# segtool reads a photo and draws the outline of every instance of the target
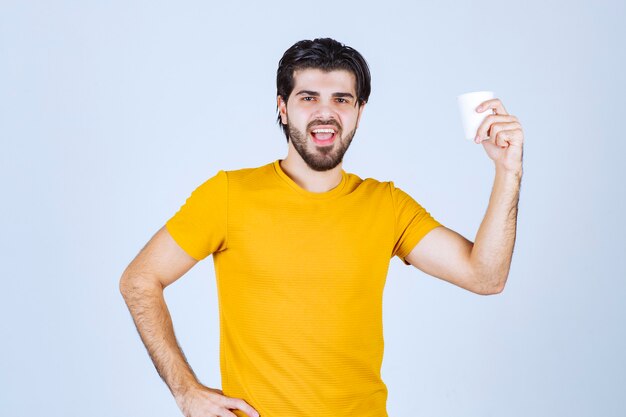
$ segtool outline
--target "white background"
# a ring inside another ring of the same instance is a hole
[[[329,36],[355,48],[369,61],[373,91],[343,168],[360,176],[395,181],[446,226],[473,240],[486,211],[495,169],[482,146],[464,140],[455,100],[463,92],[492,89],[525,129],[524,167],[515,250],[506,289],[497,296],[482,297],[427,275],[395,258],[391,262],[384,298],[385,357],[382,372],[389,391],[389,416],[622,416],[626,414],[626,306],[624,159],[625,11],[624,2],[362,2],[190,2],[1,1],[0,8],[0,153],[2,285],[0,291],[0,414],[8,416],[182,416],[152,364],[117,287],[121,273],[145,243],[183,203],[192,190],[219,170],[259,166],[286,156],[286,140],[275,121],[276,67],[284,51],[298,40]],[[217,302],[213,265],[210,256],[164,292],[182,348],[203,384],[220,387]]]

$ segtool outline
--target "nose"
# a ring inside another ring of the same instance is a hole
[[[337,115],[334,109],[330,103],[324,102],[320,102],[316,109],[314,116],[317,118],[324,120],[333,119],[337,120]]]

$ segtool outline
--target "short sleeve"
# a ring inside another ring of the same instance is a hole
[[[203,183],[195,189],[180,208],[166,223],[166,227],[173,238],[185,252],[198,261],[213,253],[226,249],[227,239],[227,209],[228,181],[226,171],[220,170],[217,174]]]
[[[389,181],[390,186],[395,215],[395,221],[394,248],[391,256],[397,256],[407,265],[411,264],[404,259],[426,234],[435,228],[443,225],[436,220],[417,202],[409,195],[399,188],[395,187],[393,182]]]

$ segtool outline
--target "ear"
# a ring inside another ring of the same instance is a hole
[[[283,99],[281,95],[277,96],[277,104],[279,112],[281,119],[281,123],[284,125],[288,124],[287,123],[287,117],[286,104]]]
[[[366,104],[366,102],[362,102],[364,103],[359,104],[358,114],[357,118],[357,122],[355,128],[358,127],[358,126],[361,116]]]

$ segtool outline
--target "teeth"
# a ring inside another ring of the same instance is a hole
[[[318,133],[335,133],[333,129],[316,129],[311,132]]]

